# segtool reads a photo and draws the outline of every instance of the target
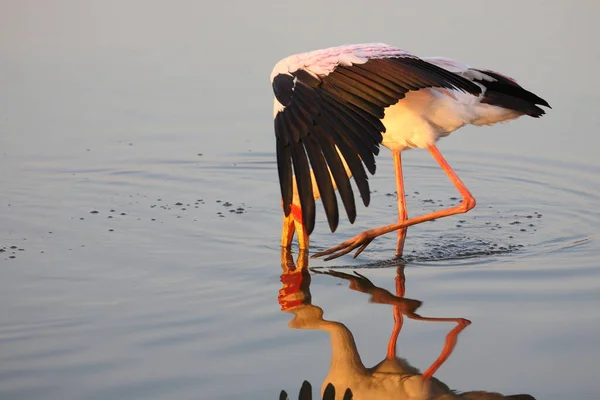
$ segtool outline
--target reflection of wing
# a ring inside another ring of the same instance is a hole
[[[381,121],[386,108],[404,98],[407,92],[427,88],[441,88],[456,89],[476,95],[481,93],[480,87],[469,80],[445,69],[429,63],[403,50],[383,44],[366,44],[331,48],[291,56],[277,63],[270,77],[275,96],[274,119],[279,177],[285,215],[289,215],[294,194],[293,174],[296,179],[299,201],[308,234],[312,233],[315,220],[314,192],[319,191],[331,231],[335,231],[339,221],[338,207],[334,189],[338,189],[350,222],[354,222],[356,215],[355,203],[346,168],[354,178],[364,204],[368,206],[371,198],[365,166],[371,174],[375,174],[375,161],[385,128]]]
[[[312,400],[312,388],[310,383],[305,380],[302,385],[299,395],[298,400]],[[322,400],[335,400],[335,390],[334,386],[329,382],[323,394]],[[352,400],[353,398],[352,391],[348,387],[345,392],[342,400]],[[287,393],[283,390],[282,390],[279,397],[279,400],[289,400]]]

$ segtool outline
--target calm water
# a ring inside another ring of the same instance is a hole
[[[214,4],[212,9],[182,1],[167,5],[158,2],[96,3],[58,1],[50,5],[0,2],[0,249],[0,399],[275,399],[283,388],[294,398],[304,379],[318,389],[329,372],[330,342],[326,331],[288,328],[293,316],[278,304],[282,270],[279,241],[281,219],[271,115],[272,101],[268,77],[274,62],[290,53],[349,42],[384,41],[424,55],[445,55],[510,74],[551,103],[553,109],[542,120],[524,119],[491,128],[465,128],[440,143],[440,148],[479,202],[472,212],[409,228],[406,247],[406,296],[424,302],[418,312],[427,316],[467,318],[473,322],[461,333],[456,350],[435,376],[454,389],[528,393],[539,399],[597,399],[600,389],[595,370],[600,353],[600,187],[598,83],[589,81],[600,58],[590,41],[600,33],[591,18],[600,11],[593,1],[576,6],[533,1],[493,11],[474,1],[457,9],[441,5],[426,26],[418,16],[432,13],[426,6],[398,7],[382,16],[379,9],[350,8],[340,17],[336,7],[306,3],[299,11],[296,3]],[[393,324],[392,306],[369,303],[367,295],[347,289],[347,282],[329,275],[313,274],[310,287],[313,305],[323,309],[325,319],[342,323],[353,333],[363,363],[369,368],[384,359]],[[372,206],[360,209],[356,225],[342,223],[336,234],[329,234],[322,212],[312,241],[315,250],[328,248],[364,230],[396,219],[392,161],[385,149],[372,180]],[[457,193],[425,151],[412,151],[404,156],[409,214],[414,215],[454,204]],[[309,260],[316,270],[358,271],[379,286],[395,293],[394,235],[377,239],[358,259]],[[400,336],[397,354],[424,371],[437,356],[452,324],[406,320]]]

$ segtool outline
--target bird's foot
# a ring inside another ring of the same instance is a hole
[[[348,240],[336,246],[315,254],[310,257],[315,258],[326,256],[325,261],[331,260],[347,254],[357,248],[358,248],[353,257],[356,258],[379,234],[376,229],[372,229],[363,232]]]

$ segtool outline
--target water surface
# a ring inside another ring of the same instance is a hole
[[[329,371],[329,336],[324,331],[289,329],[290,313],[281,312],[278,300],[282,270],[279,243],[281,219],[271,115],[272,101],[268,78],[273,63],[290,53],[349,42],[382,41],[425,55],[444,55],[507,73],[549,101],[553,108],[545,118],[520,120],[489,128],[465,128],[440,143],[440,149],[476,198],[479,205],[469,213],[409,228],[406,246],[406,296],[422,301],[421,314],[467,318],[473,323],[461,333],[457,348],[435,376],[454,389],[528,393],[539,399],[596,399],[600,386],[594,374],[600,354],[600,269],[597,258],[600,247],[600,164],[597,159],[598,83],[587,80],[600,60],[586,43],[599,34],[591,18],[598,13],[596,2],[565,6],[557,2],[510,3],[490,10],[477,2],[436,7],[395,5],[384,14],[377,8],[346,7],[342,17],[334,5],[289,3],[211,4],[143,2],[90,4],[60,0],[51,6],[2,3],[0,46],[0,249],[0,398],[13,399],[240,399],[276,399],[281,388],[294,395],[306,379],[318,389]],[[367,303],[368,297],[330,276],[315,274],[310,287],[313,303],[323,309],[325,318],[341,322],[352,331],[365,366],[373,366],[383,359],[393,322],[391,306]],[[392,162],[388,151],[383,149],[372,184],[372,206],[359,209],[356,224],[342,223],[335,234],[329,233],[321,209],[312,242],[315,250],[325,249],[369,228],[389,224],[396,218]],[[457,193],[425,151],[411,151],[404,156],[409,216],[456,204]],[[311,259],[309,267],[362,273],[377,285],[394,292],[397,262],[393,259],[394,235],[379,238],[356,260],[348,256],[331,262]],[[397,353],[423,371],[438,356],[450,325],[405,321]]]

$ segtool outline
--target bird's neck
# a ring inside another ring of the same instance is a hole
[[[331,360],[329,377],[337,376],[358,375],[368,374],[368,371],[363,364],[358,353],[354,337],[347,327],[339,322],[330,321],[322,319],[322,309],[312,305],[304,305],[289,311],[295,314],[294,320],[290,321],[289,326],[296,329],[303,329],[322,330],[329,333],[331,342]]]
[[[344,325],[340,323],[331,321],[324,321],[319,328],[330,333],[331,347],[331,359],[329,376],[360,375],[367,375],[368,372],[363,363],[358,352],[354,338],[349,329]]]

